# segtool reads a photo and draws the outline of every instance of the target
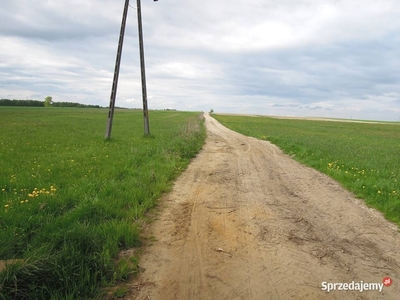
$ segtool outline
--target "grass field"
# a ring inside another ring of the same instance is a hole
[[[367,204],[383,212],[386,218],[400,224],[400,123],[394,123],[371,124],[363,123],[319,121],[285,119],[279,119],[264,117],[250,117],[219,115],[212,115],[227,127],[240,133],[260,139],[271,141],[295,159],[332,177],[338,181],[345,187],[355,193],[356,196],[365,200]]]
[[[138,223],[148,209],[154,206],[162,193],[168,191],[174,178],[186,167],[190,160],[201,148],[205,138],[205,129],[198,113],[155,111],[150,113],[150,123],[151,137],[143,137],[143,116],[141,111],[117,110],[114,119],[112,139],[105,142],[104,135],[108,110],[101,109],[53,108],[20,108],[0,107],[0,191],[0,260],[8,260],[7,268],[0,273],[0,299],[87,299],[98,295],[99,287],[123,280],[137,270],[137,257],[116,261],[120,250],[140,245]]]

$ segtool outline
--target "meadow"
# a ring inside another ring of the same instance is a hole
[[[305,120],[299,119],[280,119],[265,117],[260,117],[217,115],[212,116],[229,128],[242,134],[271,142],[298,161],[325,173],[339,182],[347,189],[351,191],[359,198],[364,199],[367,204],[383,212],[386,218],[400,225],[400,123],[379,123],[375,124],[354,122]]]
[[[0,274],[0,299],[88,299],[99,295],[100,287],[118,283],[138,271],[138,257],[118,258],[119,251],[141,245],[140,225],[149,209],[155,206],[162,193],[169,191],[175,178],[182,172],[204,143],[205,131],[201,114],[193,112],[150,111],[150,128],[152,135],[148,137],[143,135],[143,113],[139,110],[116,110],[111,140],[104,139],[108,109],[0,107],[0,260],[7,266]]]

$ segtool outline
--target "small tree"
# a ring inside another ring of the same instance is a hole
[[[214,111],[212,108],[210,111],[210,113],[211,115]]]
[[[52,98],[51,96],[47,96],[45,99],[44,104],[45,107],[49,107],[52,106],[53,100],[52,102]]]

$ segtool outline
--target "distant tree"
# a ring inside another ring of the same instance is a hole
[[[52,98],[51,96],[47,96],[45,99],[44,104],[45,107],[49,107],[52,106],[53,103]]]
[[[214,110],[212,108],[210,111],[210,114],[214,113]]]
[[[44,102],[43,101],[33,100],[20,100],[0,99],[0,106],[16,106],[20,107],[21,106],[42,107],[44,106]]]

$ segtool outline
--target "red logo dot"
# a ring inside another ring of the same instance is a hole
[[[384,277],[382,283],[383,281],[384,286],[388,287],[392,285],[392,280],[391,278],[387,276],[388,277]]]

